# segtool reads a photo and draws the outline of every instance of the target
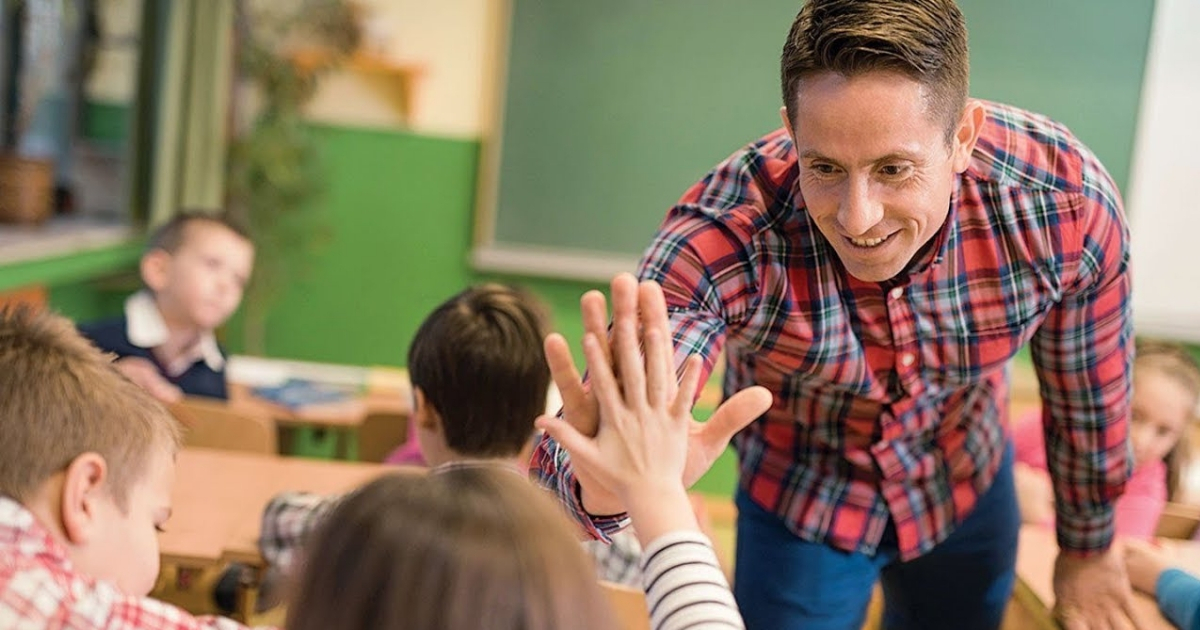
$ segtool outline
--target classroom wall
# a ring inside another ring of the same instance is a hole
[[[420,322],[433,307],[463,287],[488,279],[518,281],[546,297],[558,325],[575,339],[582,333],[577,312],[578,297],[591,286],[579,283],[502,278],[474,273],[468,266],[479,145],[477,141],[423,136],[401,131],[374,130],[315,124],[314,130],[323,162],[330,172],[324,201],[329,210],[333,241],[316,255],[311,274],[286,289],[268,317],[266,345],[269,355],[342,363],[404,365],[407,345]],[[240,322],[235,321],[226,334],[227,342],[234,350],[240,349]]]
[[[490,10],[500,0],[440,0],[436,3],[417,0],[358,0],[363,16],[363,46],[373,54],[417,68],[413,111],[407,122],[396,107],[386,76],[361,74],[350,70],[337,71],[324,79],[305,113],[314,120],[329,123],[382,127],[409,127],[422,133],[461,138],[477,138],[482,128],[485,107],[483,93],[491,39]]]

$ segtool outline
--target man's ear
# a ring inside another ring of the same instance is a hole
[[[441,432],[441,421],[440,416],[437,411],[428,401],[421,389],[418,387],[414,389],[414,407],[412,419],[417,424],[418,428],[430,432]]]
[[[154,292],[160,291],[167,285],[169,274],[169,269],[172,257],[170,253],[165,250],[156,248],[149,251],[143,255],[140,262],[139,269],[143,282]]]
[[[961,173],[968,169],[974,148],[986,119],[986,111],[982,103],[974,99],[968,99],[967,103],[962,116],[956,129],[953,141],[953,168],[955,173]]]
[[[111,500],[105,485],[107,478],[107,465],[105,460],[99,453],[87,452],[76,457],[68,466],[65,472],[60,505],[64,534],[68,542],[75,545],[85,544],[91,539],[97,522],[102,501]]]
[[[789,117],[787,109],[785,106],[781,106],[779,111],[782,122],[789,136],[795,141],[795,136],[792,126],[792,122]]]

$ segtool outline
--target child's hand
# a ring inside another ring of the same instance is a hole
[[[1132,587],[1147,594],[1154,595],[1158,578],[1169,566],[1166,556],[1161,551],[1151,544],[1145,541],[1134,539],[1127,539],[1122,542],[1127,571]]]
[[[158,370],[149,360],[139,357],[125,357],[115,361],[114,365],[125,377],[145,390],[161,402],[165,404],[172,404],[180,401],[184,397],[181,389],[168,381],[160,374]]]
[[[564,419],[542,417],[537,423],[571,453],[572,463],[585,492],[598,492],[615,496],[634,519],[639,536],[651,541],[658,532],[696,526],[685,492],[685,485],[694,482],[726,447],[731,436],[767,409],[771,399],[765,388],[750,388],[732,397],[704,424],[693,422],[689,409],[702,372],[699,360],[692,356],[685,365],[681,382],[676,385],[669,325],[661,287],[651,282],[636,286],[631,276],[621,276],[613,282],[615,308],[611,348],[591,330],[583,339],[590,376],[590,397],[594,399],[600,421],[592,438]],[[567,400],[570,391],[580,388],[579,376],[564,338],[552,334],[546,341],[547,358],[557,384]],[[639,339],[646,350],[644,358],[638,349]]]

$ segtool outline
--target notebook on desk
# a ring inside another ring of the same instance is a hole
[[[251,392],[255,397],[295,410],[311,406],[346,401],[355,398],[358,393],[358,388],[346,385],[320,382],[297,378],[290,378],[278,385],[262,385],[251,388]]]

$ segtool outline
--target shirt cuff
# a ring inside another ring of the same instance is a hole
[[[1060,509],[1056,515],[1056,528],[1057,540],[1061,551],[1075,557],[1090,557],[1107,551],[1111,546],[1114,535],[1114,509],[1109,505],[1087,514],[1074,514]]]
[[[581,525],[585,533],[596,540],[600,540],[608,544],[612,543],[611,535],[629,526],[630,520],[627,513],[621,513],[610,515],[592,515],[584,508],[581,494],[582,489],[578,481],[573,480],[573,490],[571,498],[566,507],[572,512],[574,517]]]

